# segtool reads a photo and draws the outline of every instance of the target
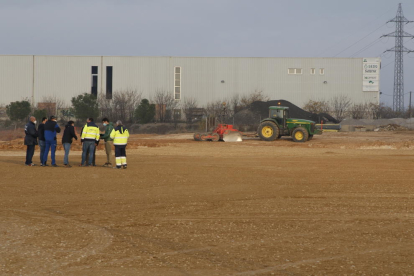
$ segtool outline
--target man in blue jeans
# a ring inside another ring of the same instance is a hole
[[[45,122],[46,124],[47,118],[43,116],[41,124],[38,127],[38,136],[39,140],[38,142],[40,149],[40,161],[42,167],[43,165],[43,159],[45,147],[44,127]]]
[[[72,167],[70,166],[68,158],[72,142],[72,140],[74,137],[77,141],[77,137],[74,126],[74,121],[69,121],[65,127],[65,128],[62,139],[62,144],[64,148],[65,152],[64,159],[64,166],[68,168]]]
[[[45,150],[43,160],[43,167],[46,164],[49,151],[49,148],[51,151],[52,167],[58,167],[58,165],[56,165],[55,156],[56,147],[57,143],[56,138],[56,133],[60,133],[61,130],[56,121],[56,117],[55,116],[51,116],[49,120],[45,123],[44,129],[45,143]]]
[[[87,118],[87,123],[82,130],[81,139],[81,140],[83,144],[82,149],[82,159],[80,167],[81,166],[87,167],[93,165],[93,162],[95,146],[99,145],[100,135],[98,126],[94,123],[93,118]],[[86,154],[88,150],[89,152],[89,163],[86,159]]]

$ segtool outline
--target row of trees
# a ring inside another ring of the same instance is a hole
[[[304,110],[315,113],[326,113],[331,115],[340,121],[347,117],[355,119],[377,119],[402,118],[406,118],[411,117],[411,113],[410,109],[405,112],[397,112],[393,111],[391,107],[386,107],[383,103],[379,104],[369,103],[361,103],[357,104],[353,103],[349,97],[345,95],[341,95],[333,97],[329,100],[309,100],[303,107]]]
[[[182,110],[188,122],[191,122],[193,118],[201,112],[207,116],[220,116],[225,109],[227,116],[231,117],[237,112],[245,108],[255,101],[267,101],[270,99],[260,90],[256,90],[249,94],[241,96],[237,94],[229,99],[218,100],[208,104],[202,110],[195,98],[185,98],[182,102],[176,101],[171,93],[161,90],[157,90],[150,99],[142,99],[142,93],[131,90],[115,92],[111,100],[106,99],[105,95],[101,95],[97,100],[91,95],[86,93],[72,99],[73,116],[81,120],[90,116],[116,118],[129,123],[133,122],[144,123],[153,121],[164,122],[176,122],[182,119],[181,110]]]
[[[54,97],[43,97],[37,108],[32,107],[27,99],[9,104],[6,109],[7,114],[11,121],[18,123],[26,120],[31,113],[37,118],[48,117],[55,114],[61,122],[76,118],[78,120],[83,121],[88,117],[92,117],[96,118],[107,117],[116,120],[121,120],[126,123],[131,123],[135,122],[146,123],[154,121],[163,122],[179,122],[182,117],[181,110],[184,114],[186,118],[190,123],[195,116],[200,114],[213,117],[220,116],[224,111],[229,118],[237,112],[245,108],[255,101],[266,101],[270,99],[260,90],[256,90],[249,94],[241,96],[237,94],[227,99],[218,100],[208,104],[202,109],[195,98],[186,98],[182,101],[176,101],[171,93],[161,90],[157,90],[150,99],[142,99],[142,93],[134,90],[126,90],[113,93],[112,99],[106,99],[105,95],[101,95],[97,98],[89,93],[85,93],[71,99],[71,105],[69,108],[61,99]]]
[[[244,109],[249,107],[253,102],[258,101],[263,101],[265,102],[270,100],[268,96],[264,95],[263,90],[256,90],[251,93],[243,95],[235,94],[230,98],[221,100],[214,101],[206,105],[205,109],[205,113],[207,116],[218,117],[222,116],[224,111],[226,117],[233,117],[235,113],[236,113]],[[225,103],[225,105],[222,104]]]
[[[100,118],[107,117],[113,120],[121,120],[126,123],[147,123],[155,121],[162,122],[177,122],[181,120],[181,110],[189,122],[201,115],[212,117],[233,117],[235,113],[248,107],[255,101],[267,101],[270,99],[260,90],[244,95],[235,94],[230,98],[214,101],[201,108],[195,98],[186,98],[182,101],[176,101],[170,92],[159,90],[154,93],[151,99],[142,99],[142,93],[132,90],[126,90],[113,93],[113,98],[109,101],[103,94],[99,98],[87,93],[72,98],[70,107],[66,107],[62,100],[51,97],[42,98],[42,109],[34,109],[27,100],[12,103],[6,106],[6,112],[11,121],[16,123],[27,119],[30,113],[38,119],[52,115],[57,115],[62,122],[75,118],[83,122],[88,117]],[[302,109],[315,113],[328,113],[340,121],[347,117],[351,117],[355,119],[371,118],[377,119],[382,118],[409,117],[409,112],[400,114],[381,104],[354,104],[349,97],[343,95],[334,97],[329,100],[309,100]]]

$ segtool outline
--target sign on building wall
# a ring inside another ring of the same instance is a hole
[[[363,91],[366,92],[377,92],[379,91],[380,71],[380,58],[363,58]]]

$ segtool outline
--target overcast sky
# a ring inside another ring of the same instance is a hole
[[[378,38],[384,34],[395,31],[394,23],[384,24],[395,16],[400,1],[388,0],[218,0],[20,0],[0,0],[0,31],[1,37],[0,54],[43,55],[94,55],[171,56],[266,57],[381,57],[382,61],[381,80],[382,102],[392,106],[393,81],[394,77],[394,53],[382,54],[385,50],[394,46],[395,38]],[[414,91],[414,52],[405,56],[405,92]],[[406,1],[402,3],[405,17],[410,20],[414,20],[414,1]],[[405,39],[405,47],[414,50],[414,40]],[[405,26],[405,31],[414,34],[414,22]],[[408,93],[404,104],[408,107]]]

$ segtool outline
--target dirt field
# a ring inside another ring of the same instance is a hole
[[[7,275],[414,275],[414,132],[367,132],[363,133],[327,133],[301,145],[286,139],[269,143],[252,139],[237,143],[194,142],[189,134],[165,136],[135,135],[130,142],[127,171],[99,167],[87,168],[24,167],[24,153],[18,145],[18,140],[2,143],[0,153],[0,275]],[[78,165],[80,157],[80,151],[71,151],[71,164]],[[105,163],[104,153],[98,151],[97,164]],[[62,164],[63,154],[58,150],[58,164]],[[33,160],[38,163],[38,147]]]

